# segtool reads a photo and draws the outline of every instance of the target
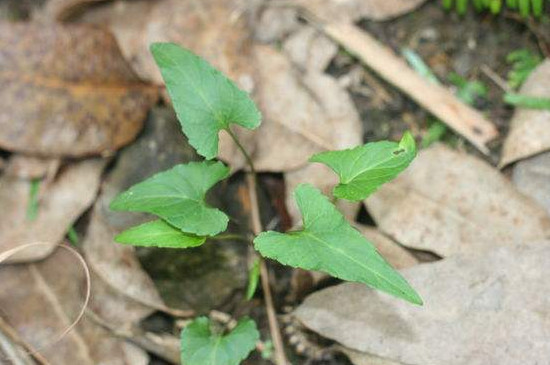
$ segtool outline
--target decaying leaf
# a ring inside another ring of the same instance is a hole
[[[526,195],[531,197],[543,207],[548,213],[550,216],[550,152],[546,152],[541,154],[519,161],[514,165],[512,179],[518,190]]]
[[[41,242],[60,243],[67,231],[74,222],[92,203],[99,187],[101,175],[106,162],[102,159],[90,159],[68,165],[63,169],[53,182],[46,184],[40,193],[36,219],[29,221],[27,217],[27,211],[30,195],[30,181],[19,179],[5,175],[0,178],[0,206],[5,213],[0,220],[0,252],[28,243]],[[55,246],[39,246],[39,248],[26,250],[13,257],[10,261],[32,261],[42,259],[52,252]]]
[[[114,38],[106,31],[86,26],[72,26],[0,23],[0,147],[12,151],[51,156],[79,156],[111,152],[133,140],[141,128],[147,112],[156,100],[157,94],[155,89],[140,82],[124,60]]]
[[[298,4],[304,7],[319,17],[325,20],[341,22],[354,22],[363,18],[382,21],[402,15],[413,10],[426,1],[424,0],[293,0]]]
[[[250,59],[249,31],[245,14],[247,2],[242,0],[209,0],[195,1],[163,0],[151,1],[147,0],[127,1],[121,0],[106,4],[86,13],[80,21],[107,25],[119,41],[123,53],[141,78],[162,85],[162,78],[149,51],[149,44],[156,42],[172,42],[190,49],[210,62],[242,87],[249,91],[252,87],[252,71]]]
[[[35,264],[1,266],[0,271],[0,306],[3,318],[18,332],[19,336],[37,350],[52,364],[72,364],[93,365],[97,364],[116,365],[144,365],[148,363],[148,356],[142,351],[113,336],[95,323],[88,317],[84,317],[77,326],[57,343],[52,343],[76,318],[84,301],[84,273],[75,258],[64,250],[58,250],[45,260]]]
[[[504,166],[514,162],[537,154],[545,151],[550,150],[550,110],[539,110],[518,108],[515,113],[511,121],[510,131],[504,143],[500,165]],[[550,60],[546,60],[535,69],[528,78],[520,90],[520,94],[538,97],[550,97]]]
[[[380,229],[398,242],[408,247],[432,251],[442,256],[447,256],[462,252],[475,252],[498,246],[521,244],[550,236],[550,218],[544,210],[529,198],[518,192],[515,188],[500,172],[478,158],[454,151],[443,145],[436,145],[429,149],[421,151],[410,167],[393,181],[385,185],[381,189],[366,200],[367,207]]]
[[[384,364],[451,364],[455,365],[488,364],[508,365],[546,363],[550,350],[550,339],[549,313],[550,299],[547,293],[550,288],[550,283],[547,279],[550,274],[550,241],[544,241],[530,245],[500,248],[483,255],[460,255],[434,263],[419,265],[403,271],[404,276],[422,293],[425,303],[425,307],[416,307],[353,283],[346,283],[323,290],[308,297],[295,313],[299,320],[309,328],[323,336],[337,341],[348,348],[387,360]],[[365,364],[358,355],[353,358],[356,364]]]

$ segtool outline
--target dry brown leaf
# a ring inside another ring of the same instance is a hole
[[[550,289],[548,278],[550,274],[550,240],[530,245],[501,248],[489,252],[485,255],[465,255],[457,256],[434,263],[418,265],[403,271],[405,277],[424,299],[424,307],[419,307],[370,289],[361,284],[349,283],[334,286],[309,296],[295,313],[299,320],[309,328],[323,336],[332,339],[353,350],[367,353],[366,359],[374,355],[387,361],[381,364],[450,364],[457,365],[490,364],[509,365],[546,363],[550,350],[550,315],[547,309],[550,305],[550,298],[547,294]],[[357,365],[363,365],[365,361],[355,361]]]
[[[147,112],[158,97],[156,89],[140,83],[123,58],[114,38],[106,31],[86,26],[72,26],[0,23],[0,147],[12,151],[51,156],[79,156],[111,152],[132,141],[140,130]]]
[[[545,208],[550,216],[550,151],[542,154],[519,161],[514,165],[512,179],[518,190],[526,195],[531,197],[544,208]]]
[[[454,151],[443,145],[437,145],[432,148],[421,151],[410,167],[393,181],[385,185],[365,201],[367,207],[380,229],[400,243],[408,247],[432,251],[442,256],[447,256],[462,252],[475,253],[492,247],[525,243],[550,236],[550,218],[543,209],[529,198],[518,192],[512,184],[494,168],[478,158],[459,152]]]
[[[293,0],[298,4],[307,9],[321,19],[339,22],[354,22],[363,18],[382,21],[390,19],[407,13],[415,9],[427,0]]]
[[[1,266],[0,271],[0,305],[2,316],[18,333],[20,337],[36,349],[52,364],[70,364],[93,365],[97,364],[114,365],[144,365],[148,363],[148,356],[142,351],[113,336],[86,317],[70,332],[57,343],[52,343],[76,318],[84,301],[84,273],[75,258],[64,250],[57,250],[53,255],[38,264]]]
[[[0,179],[0,205],[3,213],[0,222],[0,252],[25,244],[36,242],[44,242],[57,243],[61,242],[70,226],[92,203],[99,187],[101,174],[106,163],[104,159],[91,159],[69,165],[62,170],[56,180],[44,186],[40,194],[37,218],[32,221],[28,221],[26,213],[30,196],[30,182],[4,175]],[[13,257],[10,261],[32,261],[41,259],[47,256],[54,250],[55,246],[41,246],[40,249],[26,250]]]
[[[545,151],[550,150],[550,110],[540,110],[517,108],[511,121],[510,130],[504,143],[500,165],[504,166],[524,158],[526,158]],[[531,73],[527,80],[521,88],[519,93],[527,95],[546,98],[550,97],[550,60],[546,60]]]

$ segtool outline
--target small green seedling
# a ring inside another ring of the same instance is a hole
[[[235,124],[252,130],[260,125],[261,115],[253,101],[231,81],[200,57],[174,44],[160,43],[152,45],[151,50],[161,71],[182,127],[190,143],[205,160],[178,165],[167,171],[159,173],[123,192],[110,204],[113,210],[152,213],[159,219],[131,228],[116,236],[115,241],[126,244],[186,249],[202,245],[210,239],[221,239],[228,223],[228,215],[206,203],[205,194],[216,184],[229,176],[229,168],[219,161],[214,161],[218,154],[218,134],[222,131],[229,133],[249,163],[251,174],[255,172],[252,160],[230,127]],[[345,219],[331,200],[312,185],[302,184],[295,189],[294,195],[303,217],[303,229],[284,233],[270,231],[259,234],[253,241],[254,247],[261,255],[252,266],[246,298],[252,298],[261,274],[260,265],[263,256],[294,267],[325,272],[340,279],[362,283],[418,305],[422,304],[421,298],[402,276],[389,265],[370,242]],[[323,152],[312,157],[310,161],[326,164],[339,176],[340,182],[334,189],[334,199],[360,201],[366,198],[383,184],[393,179],[409,165],[416,155],[416,146],[412,136],[407,132],[399,143],[386,141],[371,143],[347,150]],[[242,318],[235,328],[225,333],[204,317],[195,320],[182,331],[181,352],[182,362],[187,365],[234,365],[245,359],[254,348],[260,336],[252,319]]]

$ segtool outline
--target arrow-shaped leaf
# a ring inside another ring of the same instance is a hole
[[[290,232],[285,234],[271,231],[260,234],[254,241],[255,247],[262,255],[276,260],[284,264],[309,270],[323,271],[340,279],[364,283],[374,288],[378,289],[416,304],[422,304],[421,298],[399,273],[392,268],[379,254],[373,245],[348,223],[342,215],[319,190],[308,184],[302,184],[295,189],[295,198],[303,217],[304,228],[300,231]]]
[[[318,162],[328,165],[340,178],[340,184],[335,187],[333,193],[335,197],[348,200],[357,201],[363,200],[385,183],[392,180],[410,164],[416,155],[416,149],[414,139],[410,133],[406,133],[399,143],[385,141],[370,143],[351,149],[324,152],[314,155],[309,161]]]
[[[130,211],[152,213],[186,233],[202,236],[212,236],[225,230],[228,222],[228,217],[219,210],[208,206],[205,201],[206,192],[215,184],[228,176],[230,169],[220,162],[204,161],[178,165],[167,171],[157,174],[150,178],[135,185],[125,192],[119,195],[111,204],[111,209],[121,211]]]
[[[165,222],[162,220],[155,220],[131,228],[124,231],[115,237],[116,242],[138,246],[177,248],[182,248],[195,247],[204,243],[206,239],[205,237],[187,234]]]
[[[259,338],[259,333],[253,320],[246,317],[240,320],[235,328],[229,333],[225,335],[219,335],[212,333],[210,326],[210,321],[205,317],[199,317],[185,327],[182,333],[181,342],[181,359],[183,364],[188,365],[237,365],[248,356],[251,351],[255,348],[256,343]]]
[[[261,115],[257,108],[246,92],[242,91],[230,80],[203,59],[186,49],[171,43],[156,43],[151,46],[151,51],[161,72],[184,132],[188,136],[189,142],[201,155],[208,159],[216,157],[218,153],[218,132],[224,129],[228,129],[231,123],[237,124],[248,129],[254,129],[261,124]]]

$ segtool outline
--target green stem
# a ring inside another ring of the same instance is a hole
[[[256,176],[256,172],[253,161],[251,157],[243,146],[235,133],[229,128],[226,129],[226,130],[233,140],[238,148],[240,150],[244,157],[254,177]]]
[[[239,234],[234,234],[229,233],[225,234],[220,234],[210,238],[211,240],[220,241],[233,240],[247,242],[251,242],[249,241],[251,240],[244,236]]]
[[[278,365],[287,365],[288,363],[284,350],[284,346],[274,307],[274,305],[266,262],[261,256],[258,256],[260,271],[260,279],[264,295],[269,326],[275,352],[275,363]],[[255,235],[261,234],[263,228],[261,222],[259,211],[259,205],[257,197],[257,179],[256,172],[252,158],[240,142],[237,136],[228,128],[227,131],[246,160],[251,171],[247,174],[247,181],[249,188],[251,207],[252,228]]]

